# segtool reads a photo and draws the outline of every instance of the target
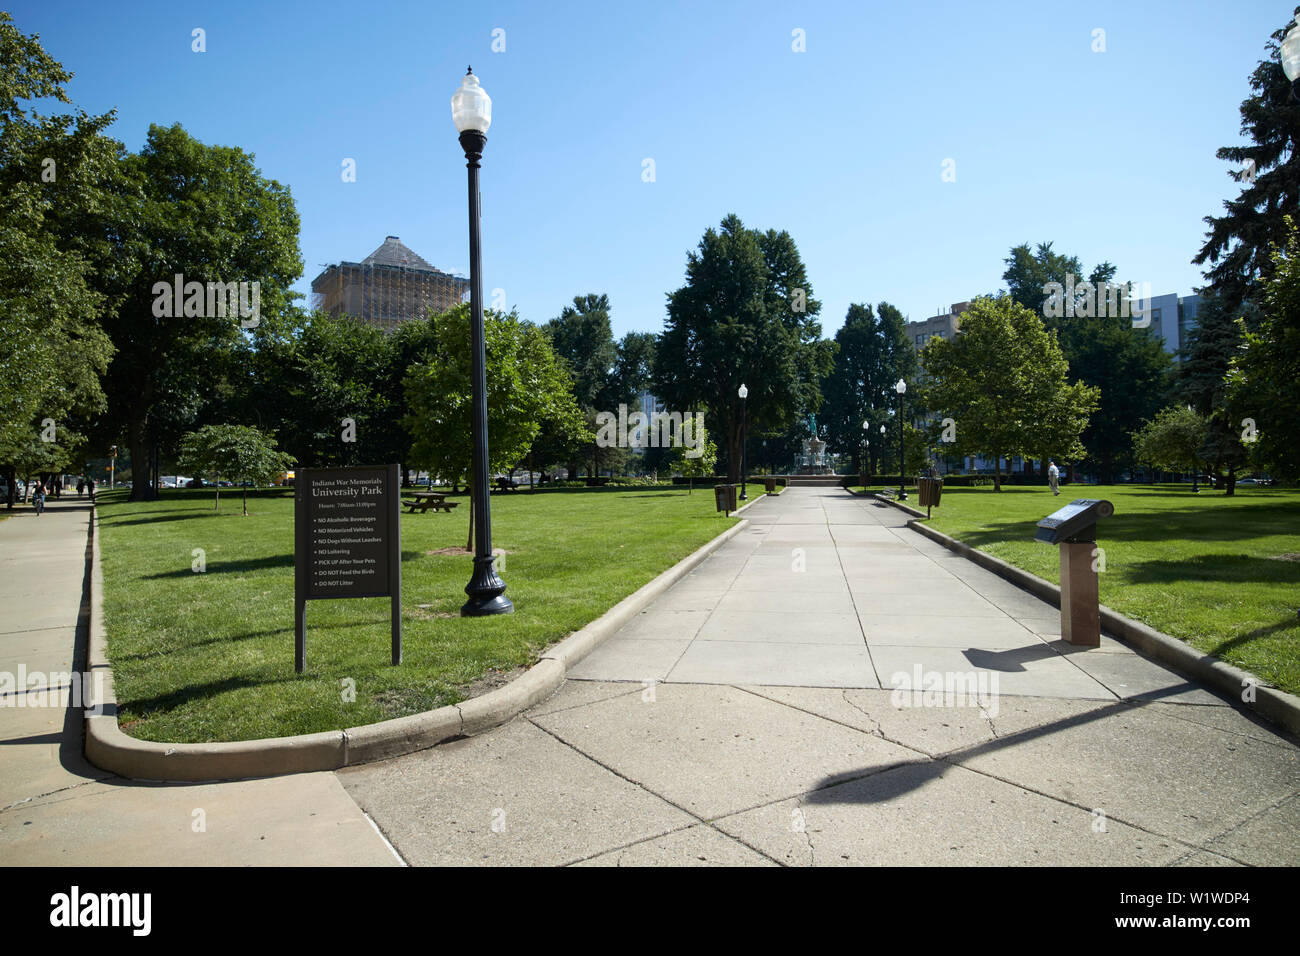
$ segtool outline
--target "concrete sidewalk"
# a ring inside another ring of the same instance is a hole
[[[0,695],[0,865],[392,865],[399,862],[377,831],[329,772],[224,784],[166,785],[127,781],[90,766],[83,757],[81,703],[56,692],[72,683],[60,676],[52,685],[47,677],[83,671],[89,608],[85,601],[90,507],[88,500],[69,496],[50,502],[40,518],[26,507],[0,523],[0,673],[28,675],[26,690]]]
[[[495,732],[338,774],[409,862],[427,864],[1096,864],[1217,865],[1300,864],[1300,747],[1220,698],[1109,639],[1087,652],[1060,643],[1056,609],[908,529],[897,510],[832,489],[794,487],[745,511],[750,526],[578,665],[556,696]],[[957,694],[895,694],[936,676]]]
[[[346,770],[223,784],[161,785],[127,781],[99,772],[81,760],[81,717],[75,708],[0,707],[0,864],[265,864],[392,865],[399,861],[367,813],[408,862],[420,864],[753,865],[942,864],[1219,865],[1300,863],[1300,747],[1225,701],[1111,641],[1086,652],[1060,644],[1055,609],[904,527],[897,510],[835,490],[794,488],[747,509],[751,524],[590,655],[552,698],[497,730],[418,753]],[[75,671],[74,648],[84,646],[87,506],[64,499],[38,520],[28,512],[0,523],[0,671]],[[897,693],[934,676],[963,678],[953,695]]]

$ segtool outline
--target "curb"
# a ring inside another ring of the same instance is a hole
[[[749,523],[742,519],[608,610],[604,615],[550,647],[529,670],[505,686],[469,700],[430,711],[339,731],[247,741],[192,744],[151,742],[132,738],[120,730],[103,618],[103,585],[97,507],[92,507],[91,534],[93,545],[90,628],[86,670],[103,674],[102,694],[85,712],[85,755],[93,765],[131,779],[188,782],[242,779],[337,769],[427,749],[448,740],[478,734],[502,724],[553,694],[564,681],[568,670]]]
[[[1199,681],[1224,695],[1235,704],[1248,709],[1300,737],[1300,698],[1261,682],[1259,678],[1212,655],[1202,653],[1184,642],[1113,610],[1104,605],[1099,605],[1101,627],[1104,631],[1186,677]],[[1059,609],[1060,605],[1060,587],[987,553],[976,549],[915,520],[908,520],[907,527],[1024,589]],[[877,498],[923,519],[922,514],[888,499]],[[1244,700],[1242,691],[1253,686],[1254,701]]]

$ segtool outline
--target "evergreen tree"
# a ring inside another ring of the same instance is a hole
[[[1241,426],[1234,424],[1235,414],[1229,403],[1228,374],[1234,360],[1245,344],[1246,323],[1238,319],[1245,311],[1254,314],[1258,311],[1249,300],[1234,310],[1229,303],[1229,297],[1214,290],[1203,290],[1195,327],[1189,331],[1186,344],[1182,347],[1177,390],[1179,397],[1197,413],[1208,420],[1207,437],[1199,453],[1215,474],[1215,486],[1224,488],[1229,496],[1234,493],[1236,472],[1247,460],[1246,450],[1240,439]]]
[[[786,232],[750,230],[733,214],[725,217],[718,230],[708,229],[696,250],[688,253],[686,284],[668,295],[668,319],[655,356],[654,391],[671,409],[685,413],[704,405],[710,417],[710,429],[725,449],[729,482],[739,481],[743,415],[747,413],[749,429],[756,433],[787,427],[801,408],[818,408],[821,402],[820,382],[830,368],[833,346],[822,338],[816,317],[820,310],[793,239]],[[748,384],[749,396],[744,405],[738,395],[739,385]]]
[[[916,352],[907,339],[904,319],[898,309],[883,301],[875,312],[870,304],[850,304],[844,324],[834,338],[837,348],[834,367],[823,382],[822,389],[825,399],[819,418],[826,425],[828,446],[835,452],[851,455],[853,473],[863,471],[861,456],[864,438],[872,442],[866,446],[873,470],[882,448],[877,427],[887,421],[897,401],[894,385],[900,377],[912,382],[916,372]],[[864,435],[863,421],[872,424]]]
[[[1228,175],[1244,185],[1238,197],[1225,201],[1225,215],[1204,217],[1210,228],[1205,244],[1192,262],[1197,265],[1210,265],[1205,276],[1221,298],[1226,312],[1236,313],[1245,301],[1258,297],[1260,280],[1272,274],[1271,250],[1285,242],[1284,215],[1295,210],[1300,202],[1300,105],[1280,64],[1280,41],[1295,22],[1289,19],[1265,44],[1267,54],[1251,75],[1249,85],[1254,92],[1240,104],[1241,131],[1253,144],[1220,148],[1215,155],[1236,165]],[[1246,313],[1248,324],[1258,313]]]

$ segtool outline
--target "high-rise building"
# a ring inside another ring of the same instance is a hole
[[[1181,347],[1186,345],[1187,335],[1196,324],[1196,318],[1200,297],[1196,294],[1181,297],[1174,293],[1164,295],[1151,297],[1149,305],[1150,328],[1163,339],[1165,348],[1177,356]]]
[[[363,322],[391,329],[404,321],[427,316],[430,311],[442,312],[464,301],[468,293],[469,283],[465,277],[441,272],[407,247],[395,236],[388,236],[380,247],[359,263],[344,261],[328,267],[312,281],[312,305],[334,316],[346,315]]]
[[[938,335],[949,340],[955,337],[960,327],[959,315],[970,307],[971,303],[967,301],[951,305],[947,312],[942,312],[924,320],[906,322],[905,327],[909,342],[919,351],[931,337]]]

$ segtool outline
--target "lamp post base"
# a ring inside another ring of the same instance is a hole
[[[496,573],[494,566],[494,557],[485,558],[475,557],[474,562],[474,570],[471,582],[464,588],[470,599],[461,608],[461,616],[484,616],[496,614],[512,613],[514,609],[512,602],[504,596],[506,585]]]

